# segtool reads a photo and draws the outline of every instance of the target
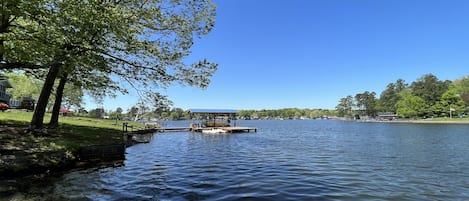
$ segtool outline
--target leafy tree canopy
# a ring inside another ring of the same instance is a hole
[[[341,98],[338,105],[336,106],[336,110],[338,110],[338,115],[342,117],[346,115],[347,114],[352,115],[352,108],[354,104],[353,101],[353,97],[349,95],[350,96],[344,97],[346,98]]]
[[[355,98],[356,102],[356,105],[359,109],[360,110],[364,111],[365,115],[371,116],[375,116],[376,110],[376,106],[377,104],[375,96],[377,94],[374,92],[365,91],[365,92],[357,94],[356,94]]]
[[[421,97],[429,106],[433,105],[439,101],[443,93],[447,91],[449,88],[450,83],[451,85],[451,81],[447,80],[445,81],[441,81],[435,76],[431,74],[426,74],[411,84],[410,88],[412,89],[412,94],[416,96]]]
[[[381,109],[381,111],[388,112],[393,112],[395,113],[397,109],[396,106],[397,102],[402,98],[400,94],[403,90],[405,90],[407,86],[404,81],[405,80],[399,79],[394,83],[389,83],[386,88],[381,94],[380,97],[379,102]]]
[[[420,97],[413,95],[410,91],[406,91],[402,93],[402,99],[397,102],[397,112],[400,116],[405,117],[415,118],[424,115],[428,107],[428,106],[425,102],[425,100]]]
[[[6,76],[7,76],[9,81],[14,87],[6,90],[12,94],[12,99],[14,100],[18,100],[23,97],[30,97],[37,100],[39,96],[40,90],[43,83],[43,81],[34,78],[30,76],[28,76],[23,73],[18,72],[14,73],[13,72],[11,73],[7,73]]]
[[[184,60],[190,53],[194,38],[207,34],[214,25],[215,7],[210,0],[144,0],[122,1],[90,1],[72,0],[68,1],[54,0],[28,1],[2,1],[0,34],[1,56],[0,69],[49,69],[31,124],[41,128],[43,115],[54,82],[57,77],[70,81],[76,86],[92,91],[98,96],[107,95],[117,90],[126,94],[127,90],[120,81],[127,82],[138,91],[155,92],[155,87],[166,87],[172,83],[176,83],[204,88],[208,86],[210,76],[217,70],[217,65],[204,59],[189,64]],[[111,79],[113,75],[121,80]]]
[[[464,77],[463,77],[454,81],[454,83],[455,89],[467,106],[468,104],[469,106],[469,75]]]
[[[452,114],[464,114],[468,112],[469,100],[469,76],[464,77],[453,82],[448,80],[442,81],[432,74],[427,74],[414,81],[409,87],[402,79],[398,79],[395,83],[389,83],[381,94],[379,100],[374,99],[374,92],[367,92],[356,94],[355,99],[356,106],[367,115],[371,115],[377,112],[393,112],[402,117],[408,117],[412,118],[423,117],[432,117],[449,116],[450,110]],[[348,109],[347,102],[347,98],[341,98],[336,108],[341,116],[345,114],[346,109]]]

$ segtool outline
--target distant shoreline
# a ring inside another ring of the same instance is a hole
[[[468,119],[462,120],[442,120],[422,119],[418,120],[404,119],[399,119],[395,120],[371,120],[357,121],[360,122],[367,122],[386,123],[401,123],[406,124],[404,123],[411,124],[469,124],[469,120]]]
[[[410,123],[421,124],[469,124],[469,120],[409,120],[408,122]]]

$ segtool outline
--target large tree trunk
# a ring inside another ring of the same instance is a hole
[[[46,110],[47,104],[52,91],[55,80],[57,78],[59,70],[60,64],[52,64],[49,69],[49,71],[46,79],[40,94],[31,122],[30,127],[31,130],[41,128],[43,127],[43,123],[44,117]]]
[[[56,90],[56,96],[55,100],[51,117],[49,125],[53,127],[57,127],[59,125],[58,121],[60,113],[61,106],[63,95],[64,88],[66,83],[68,79],[68,75],[66,72],[61,79],[58,86]]]

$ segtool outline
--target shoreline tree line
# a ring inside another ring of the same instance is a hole
[[[321,109],[305,109],[293,108],[273,109],[251,110],[239,110],[238,119],[312,119],[338,116],[352,118],[356,115],[374,117],[381,113],[396,114],[404,118],[450,117],[450,111],[454,117],[467,115],[469,103],[469,76],[463,77],[454,81],[444,80],[439,80],[435,75],[427,74],[409,84],[400,79],[388,84],[378,97],[376,93],[367,91],[359,93],[354,96],[350,95],[341,99],[335,110]],[[116,108],[116,110],[105,110],[102,108],[96,108],[83,113],[84,109],[82,108],[83,94],[80,90],[76,90],[71,84],[66,84],[62,102],[65,108],[75,108],[77,115],[99,118],[106,116],[110,118],[128,118],[132,120],[141,119],[155,119],[186,120],[191,118],[183,108],[172,108],[172,103],[166,96],[160,95],[150,105],[142,99],[134,106],[125,111],[121,108]],[[38,98],[42,80],[17,72],[6,74],[17,87],[10,90],[14,97],[29,96]],[[47,105],[47,111],[52,111],[53,101]],[[52,99],[56,96],[52,93]]]
[[[164,96],[159,97],[157,101],[153,101],[151,105],[144,101],[139,101],[132,107],[125,111],[125,110],[119,107],[114,110],[106,110],[102,108],[95,108],[87,111],[83,108],[84,94],[81,90],[77,89],[71,84],[66,84],[64,90],[62,104],[64,108],[74,111],[74,115],[84,116],[98,118],[108,117],[113,119],[117,118],[121,119],[126,118],[134,120],[136,117],[140,119],[158,119],[181,120],[187,120],[191,118],[183,108],[172,108],[173,103]],[[304,118],[311,119],[331,117],[338,115],[336,110],[320,109],[281,108],[283,109],[239,110],[238,119],[299,119]],[[10,82],[16,87],[8,90],[15,100],[21,99],[21,97],[30,97],[36,100],[39,96],[40,88],[45,81],[37,79],[30,75],[28,75],[23,72],[11,72],[6,74]],[[53,101],[50,101],[45,110],[51,112],[53,109]],[[55,100],[55,93],[51,93],[51,100]]]
[[[238,110],[238,114],[237,118],[243,120],[266,119],[310,119],[327,118],[331,117],[336,116],[336,110],[316,109],[285,108],[280,109],[273,109],[265,110],[267,109],[255,110]],[[132,119],[138,116],[142,119],[155,119],[178,120],[190,120],[190,116],[187,111],[181,108],[167,108],[164,110],[157,110],[149,108],[146,108],[146,112],[138,114],[141,107],[134,106],[127,111],[127,113],[123,113],[122,108],[118,108],[113,111],[105,111],[101,109],[94,109],[89,112],[89,116],[94,117],[100,118],[105,115],[111,118],[117,118],[115,117]]]
[[[354,96],[350,95],[340,99],[336,108],[338,116],[352,118],[357,115],[363,116],[374,117],[381,113],[391,114],[395,114],[403,118],[422,118],[439,117],[464,116],[468,113],[469,99],[469,75],[453,81],[447,80],[441,80],[432,74],[427,74],[408,84],[403,80],[399,79],[393,83],[389,83],[378,98],[376,93],[367,91],[359,93]]]

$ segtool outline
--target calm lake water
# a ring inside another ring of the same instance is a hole
[[[431,125],[347,122],[322,120],[304,120],[302,121],[238,121],[238,125],[258,127],[258,133],[223,134],[219,135],[184,132],[161,133],[155,134],[151,143],[138,145],[128,148],[124,166],[95,169],[74,170],[53,181],[48,190],[53,194],[76,200],[469,200],[469,125]],[[187,126],[189,122],[172,122],[173,126]]]

